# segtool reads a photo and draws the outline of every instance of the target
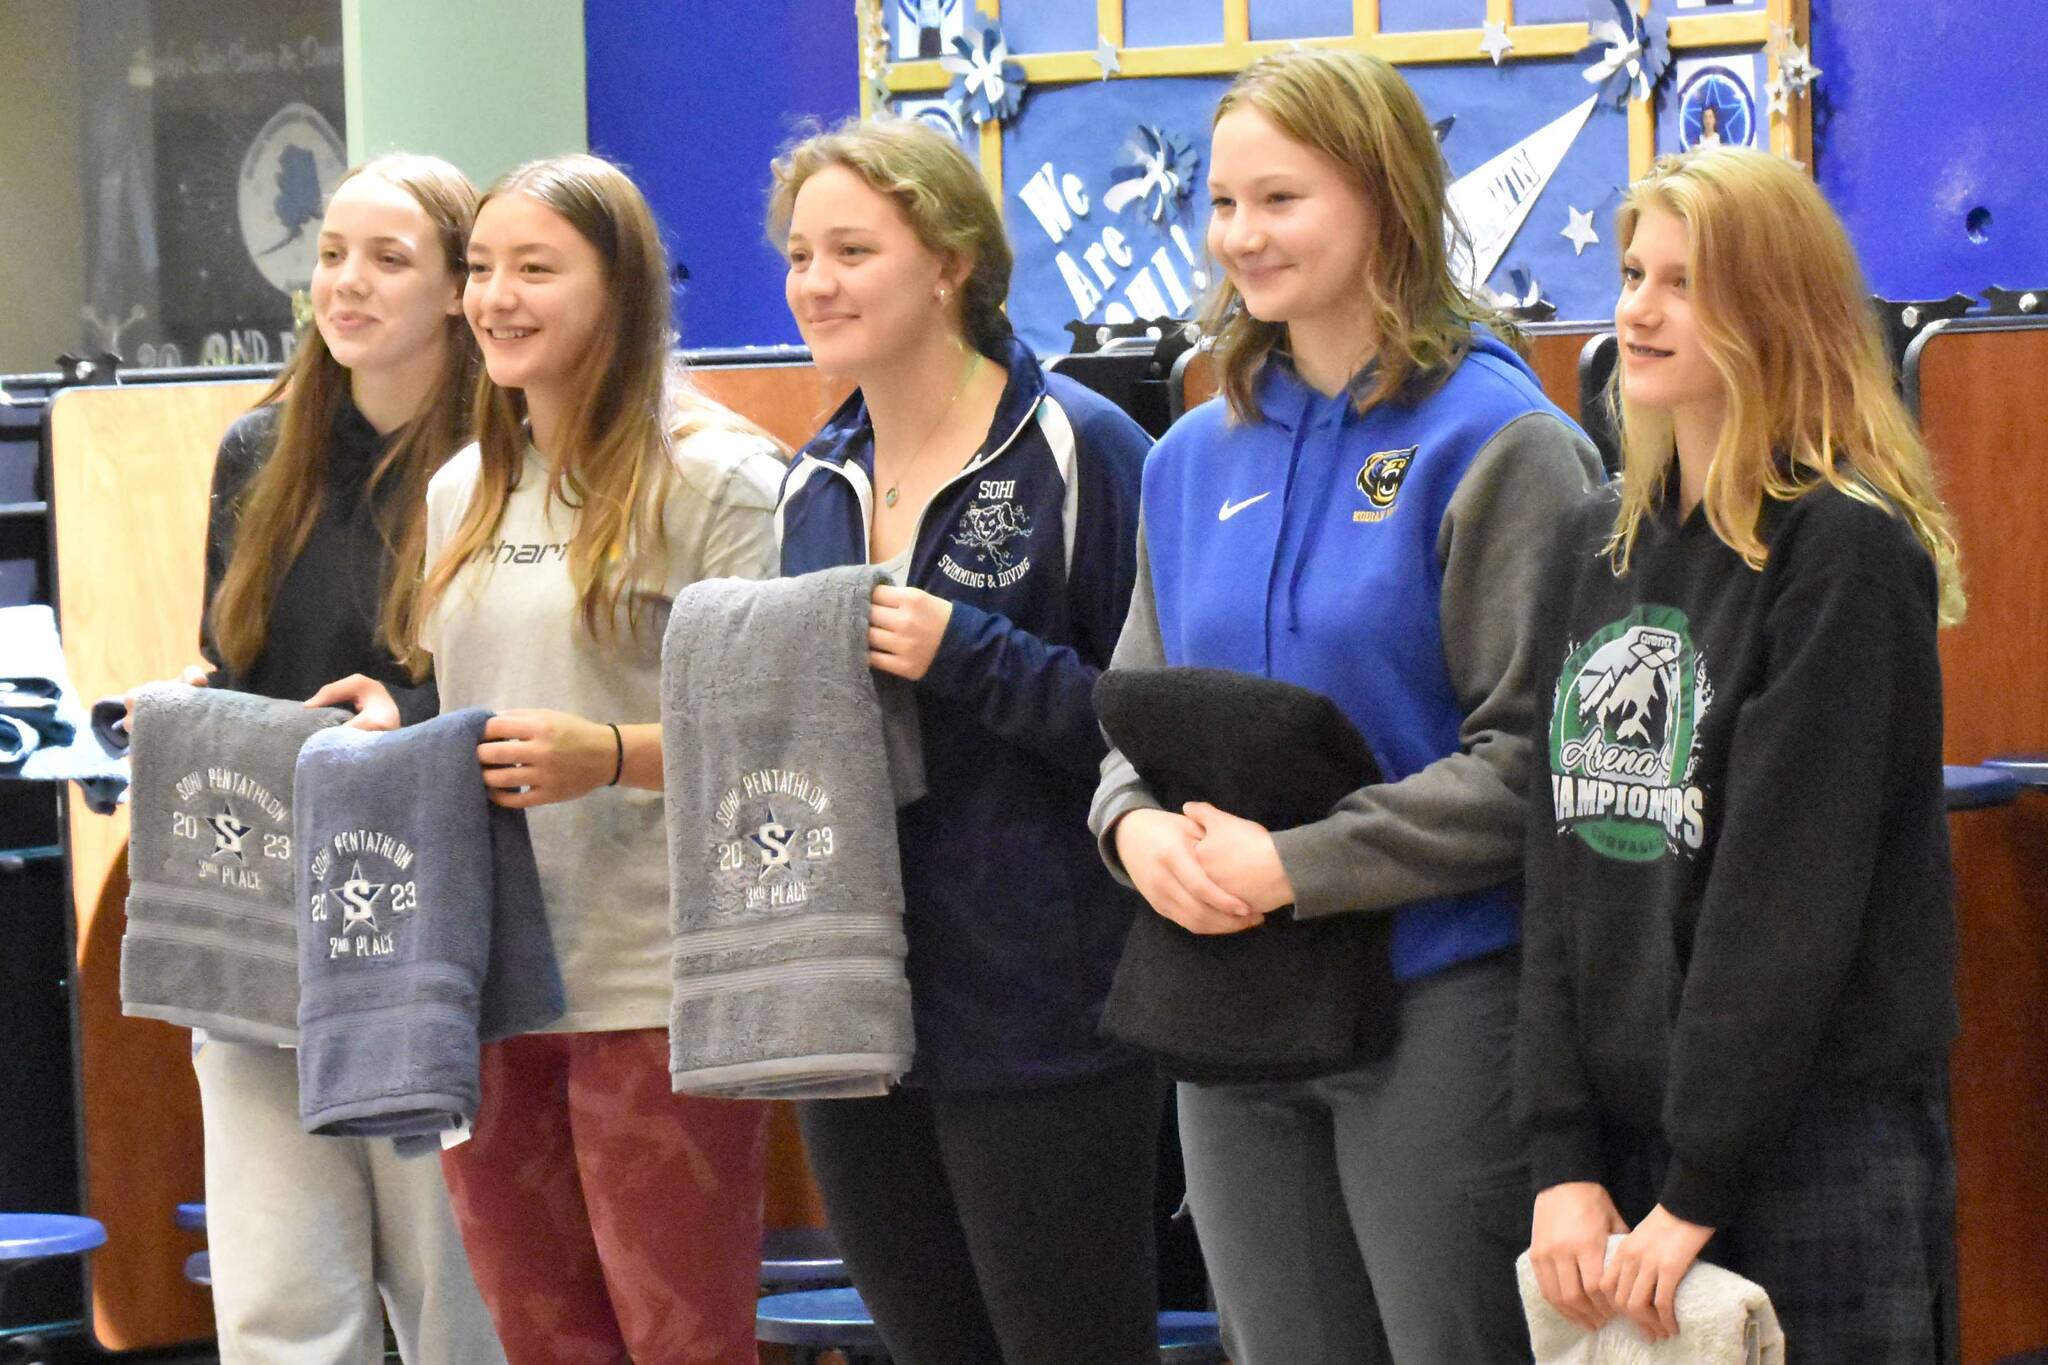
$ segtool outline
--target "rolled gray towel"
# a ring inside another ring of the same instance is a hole
[[[351,713],[225,690],[161,683],[138,690],[131,727],[132,793],[127,922],[122,944],[121,994],[124,1013],[199,1028],[233,1040],[288,1045],[296,1043],[299,998],[293,860],[293,771],[300,749],[311,736],[345,722]]]
[[[910,1067],[913,1037],[895,809],[923,789],[913,706],[895,711],[894,741],[885,737],[884,708],[867,658],[868,601],[881,572],[857,566],[767,582],[713,579],[687,587],[674,601],[663,654],[664,755],[675,981],[670,1027],[672,1083],[680,1091],[735,1097],[830,1098],[881,1094]]]
[[[302,924],[299,940],[300,1114],[305,1130],[324,1135],[395,1138],[405,1154],[436,1150],[439,1136],[474,1117],[479,1097],[479,1042],[542,1028],[561,1016],[565,1000],[523,812],[490,804],[475,753],[491,712],[471,708],[389,733],[333,730],[307,744],[298,764],[296,808]]]

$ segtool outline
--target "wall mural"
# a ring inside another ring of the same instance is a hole
[[[1002,204],[1018,259],[1010,312],[1024,338],[1045,355],[1069,350],[1069,324],[1189,318],[1209,280],[1202,246],[1209,116],[1232,74],[1260,56],[1294,45],[1350,45],[1400,66],[1432,117],[1453,178],[1452,202],[1473,243],[1467,278],[1525,316],[1594,321],[1610,314],[1616,285],[1611,219],[1625,185],[1659,154],[1712,142],[1758,146],[1810,162],[1813,65],[1807,52],[1807,0],[1008,0],[860,0],[863,110],[886,106],[941,127],[971,152]]]

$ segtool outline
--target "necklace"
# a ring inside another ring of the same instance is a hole
[[[898,504],[902,481],[915,470],[933,436],[937,433],[965,389],[978,371],[982,358],[979,352],[974,352],[953,395],[915,449],[915,453],[884,492],[883,499],[885,506],[892,508]]]

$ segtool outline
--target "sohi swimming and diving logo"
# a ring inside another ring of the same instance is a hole
[[[837,852],[830,797],[821,784],[799,770],[768,768],[747,772],[721,796],[714,813],[715,834],[713,851],[719,915],[735,915],[802,905],[810,901],[811,887]]]
[[[1028,541],[1033,522],[1016,497],[1016,480],[982,480],[952,534],[951,542],[973,557],[982,567],[973,569],[956,561],[950,552],[942,553],[938,567],[952,580],[973,588],[1004,588],[1021,580],[1032,568],[1032,559],[1015,545],[1019,541]]]
[[[308,868],[313,889],[308,905],[313,932],[324,937],[329,961],[345,958],[389,961],[400,956],[401,937],[419,909],[417,882],[410,873],[416,856],[406,843],[383,832],[353,828],[335,833],[315,854]]]
[[[293,870],[289,808],[269,790],[235,769],[213,767],[185,774],[174,787],[179,806],[170,816],[174,850],[164,869],[175,874],[237,890],[262,892],[267,875],[289,879]]]
[[[1681,611],[1646,605],[1598,631],[1567,658],[1555,691],[1550,756],[1555,816],[1560,829],[1570,829],[1594,851],[1616,859],[1645,862],[1671,852],[1697,851],[1703,841],[1704,795],[1690,783],[1697,729],[1711,702],[1712,690]]]
[[[1356,489],[1367,498],[1370,507],[1353,511],[1353,522],[1377,522],[1391,515],[1400,487],[1408,472],[1419,447],[1412,445],[1405,448],[1378,451],[1369,456],[1356,478]]]

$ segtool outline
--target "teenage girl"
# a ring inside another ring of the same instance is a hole
[[[1275,831],[1206,804],[1162,810],[1127,762],[1112,754],[1091,814],[1106,856],[1159,913],[1197,934],[1238,933],[1269,915],[1389,914],[1399,1036],[1390,1054],[1320,1079],[1179,1087],[1180,1123],[1192,1208],[1234,1361],[1241,1365],[1379,1361],[1456,1365],[1528,1358],[1513,1268],[1529,1209],[1528,1169],[1508,1112],[1521,846],[1533,687],[1523,643],[1536,561],[1546,529],[1584,494],[1598,458],[1457,282],[1445,243],[1445,167],[1418,99],[1388,64],[1356,53],[1307,49],[1257,61],[1234,82],[1217,109],[1211,139],[1209,252],[1224,274],[1208,316],[1224,393],[1176,423],[1145,466],[1139,581],[1114,666],[1195,665],[1236,669],[1304,686],[1333,698],[1369,742],[1383,776],[1311,824]]]
[[[778,515],[784,573],[866,562],[886,567],[891,581],[875,588],[868,635],[873,668],[915,683],[929,795],[898,815],[917,1060],[903,1084],[883,1098],[810,1102],[799,1109],[807,1150],[847,1262],[897,1365],[1006,1361],[1120,1364],[1157,1360],[1152,1188],[1162,1096],[1146,1063],[1097,1036],[1100,1009],[1135,905],[1094,858],[1084,819],[1103,745],[1090,692],[1113,647],[1131,589],[1143,431],[1104,399],[1040,366],[1003,317],[1012,259],[998,209],[971,163],[950,140],[918,122],[881,120],[806,138],[776,162],[769,231],[788,256],[787,301],[819,367],[859,386],[791,468]]]
[[[1547,1298],[1587,1329],[1624,1312],[1653,1340],[1674,1334],[1676,1285],[1702,1255],[1763,1285],[1801,1365],[1900,1365],[1953,1359],[1953,1164],[1945,1117],[1945,1054],[1956,1029],[1954,920],[1943,794],[1938,624],[1962,616],[1956,545],[1919,436],[1900,403],[1847,234],[1804,171],[1760,152],[1728,148],[1661,160],[1619,210],[1622,487],[1566,522],[1542,596],[1535,657],[1545,687],[1533,781],[1516,1107],[1533,1132],[1535,1272]],[[1609,1233],[1629,1234],[1603,1266]]]
[[[659,713],[660,648],[670,601],[696,579],[773,573],[772,510],[783,467],[770,439],[690,388],[672,353],[669,277],[657,227],[641,194],[617,167],[580,154],[533,163],[510,172],[484,196],[470,241],[464,308],[488,369],[477,403],[477,436],[428,487],[427,566],[416,616],[439,681],[442,708],[493,708],[479,756],[494,802],[527,810],[551,934],[565,979],[568,1012],[551,1030],[486,1045],[473,1136],[444,1153],[443,1166],[480,1286],[513,1362],[752,1362],[764,1153],[763,1105],[671,1094],[666,1033],[671,987]]]
[[[456,168],[432,157],[389,154],[349,171],[334,193],[322,221],[310,291],[314,320],[276,384],[223,439],[213,479],[202,643],[211,668],[186,670],[185,682],[299,700],[339,675],[365,673],[390,685],[412,715],[434,712],[433,684],[413,687],[402,642],[420,580],[427,480],[463,441],[477,353],[460,313],[465,245],[476,193]],[[386,1309],[407,1362],[494,1362],[502,1359],[465,1257],[443,1186],[431,1164],[397,1159],[389,1142],[309,1136],[300,1129],[295,1055],[286,1049],[198,1035],[194,1052],[204,1120],[208,1230],[218,1342],[223,1362],[380,1362]]]

